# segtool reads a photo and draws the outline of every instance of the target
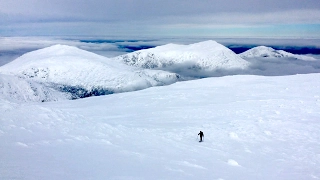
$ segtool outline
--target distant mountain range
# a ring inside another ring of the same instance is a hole
[[[169,44],[153,48],[136,51],[110,59],[75,47],[63,45],[56,45],[27,53],[7,64],[0,67],[0,100],[33,101],[53,101],[65,99],[73,99],[139,90],[155,86],[169,85],[178,81],[191,79],[218,76],[244,74],[267,75],[284,75],[300,73],[307,73],[320,72],[320,65],[313,57],[302,55],[297,55],[263,46],[256,47],[240,54],[236,54],[232,51],[224,46],[214,41],[206,41],[188,45]],[[261,60],[272,58],[280,59],[284,62],[278,63],[277,61]],[[303,60],[293,63],[287,59]]]

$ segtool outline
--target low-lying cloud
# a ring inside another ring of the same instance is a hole
[[[251,63],[247,69],[218,69],[212,70],[202,69],[194,62],[189,62],[177,64],[171,66],[167,66],[163,68],[156,68],[159,69],[176,73],[182,76],[185,80],[192,79],[212,77],[218,77],[230,75],[249,75],[272,76],[280,76],[300,74],[320,73],[320,59],[313,61],[307,61],[290,58],[266,58],[260,57],[262,58],[247,58],[246,60]]]

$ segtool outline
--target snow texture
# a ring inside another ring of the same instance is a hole
[[[0,74],[0,99],[13,102],[41,102],[54,101],[70,99],[70,98],[71,97],[66,94],[45,86],[34,81],[16,77],[15,76],[5,75]]]
[[[320,135],[319,131],[320,127],[320,74],[304,74],[290,76],[268,77],[247,75],[227,76],[180,82],[167,86],[154,87],[138,91],[81,99],[73,101],[58,101],[54,102],[21,104],[0,100],[0,180],[25,180],[44,179],[48,180],[93,179],[97,180],[108,179],[121,179],[125,180],[140,179],[224,179],[251,180],[264,179],[283,180],[320,179]],[[205,135],[204,142],[200,143],[197,135],[201,129]]]

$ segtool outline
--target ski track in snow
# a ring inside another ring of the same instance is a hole
[[[0,179],[144,179],[298,179],[320,179],[320,133],[320,113],[319,74],[310,74],[281,77],[231,76],[176,83],[169,86],[152,88],[134,92],[95,97],[72,101],[41,103],[18,104],[1,101],[0,132]],[[204,142],[199,143],[197,134],[201,129],[204,133]]]

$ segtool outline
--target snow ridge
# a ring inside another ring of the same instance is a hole
[[[131,53],[119,56],[114,58],[116,60],[124,63],[131,66],[146,68],[151,69],[159,69],[166,70],[184,75],[188,72],[192,71],[198,74],[202,74],[210,72],[214,72],[217,70],[227,70],[240,69],[242,70],[248,68],[249,64],[248,62],[240,57],[232,51],[224,46],[214,41],[211,40],[188,45],[169,44],[148,49],[136,51]],[[206,75],[210,77],[210,73]]]
[[[272,58],[285,58],[283,57],[309,61],[315,61],[316,59],[312,57],[304,55],[298,55],[287,52],[283,50],[276,50],[270,47],[262,46],[257,46],[259,47],[255,47],[244,52],[239,54],[241,58],[255,58],[259,57]]]

